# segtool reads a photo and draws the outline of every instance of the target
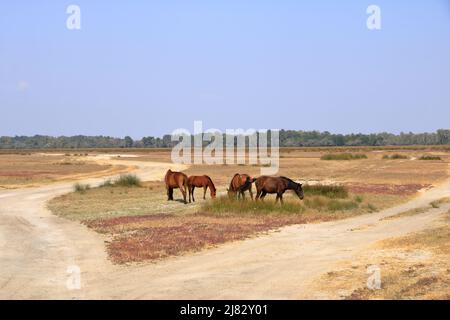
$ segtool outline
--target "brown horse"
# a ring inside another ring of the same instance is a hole
[[[263,200],[267,193],[272,194],[276,193],[276,203],[279,198],[282,204],[283,202],[283,195],[286,190],[293,190],[301,200],[304,198],[304,193],[302,188],[302,184],[294,182],[294,181],[286,177],[276,177],[262,176],[257,178],[255,183],[257,190],[257,194],[255,200],[257,200],[260,198]]]
[[[169,169],[166,174],[165,177],[165,181],[168,198],[168,201],[173,200],[173,189],[178,188],[181,190],[185,204],[187,204],[186,197],[186,193],[188,189],[188,178],[184,173],[180,172],[173,172]]]
[[[203,187],[204,191],[203,199],[205,199],[206,192],[209,186],[211,198],[215,199],[216,195],[216,189],[210,177],[206,175],[202,175],[204,176],[191,176],[188,178],[189,198],[189,202],[191,202],[191,194],[192,196],[192,201],[194,201],[195,203],[194,194],[195,187],[199,187],[197,188]]]
[[[257,179],[252,179],[249,175],[236,173],[233,177],[227,190],[229,198],[234,198],[237,196],[238,200],[242,195],[242,199],[245,199],[245,196],[244,191],[249,191],[252,200],[253,200],[252,183]]]

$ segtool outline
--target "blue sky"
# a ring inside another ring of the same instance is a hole
[[[449,128],[450,110],[450,0],[408,1],[338,1],[324,0],[308,1],[222,0],[103,1],[99,0],[45,1],[3,0],[0,5],[0,135],[31,135],[35,134],[66,135],[84,134],[140,137],[168,133],[177,128],[193,129],[193,120],[203,120],[205,128],[277,128],[307,130],[326,130],[338,133],[361,132],[433,131],[440,128]],[[382,30],[371,31],[366,28],[366,9],[371,3],[381,7]],[[75,3],[81,7],[81,30],[67,30],[66,25],[66,7]]]

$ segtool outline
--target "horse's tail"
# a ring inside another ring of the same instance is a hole
[[[239,188],[239,190],[246,190],[250,189],[252,184],[256,179],[251,178],[248,176],[247,176],[245,181]]]
[[[183,182],[183,186],[184,186],[186,190],[189,190],[189,179],[186,175],[185,178]]]

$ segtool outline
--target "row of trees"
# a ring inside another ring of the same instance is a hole
[[[366,134],[334,134],[327,132],[311,131],[281,130],[279,134],[280,142],[280,146],[285,147],[318,146],[376,146],[399,145],[446,145],[450,144],[450,130],[445,130],[441,129],[433,133],[406,133],[394,134],[388,133]],[[177,143],[171,141],[171,135],[164,135],[162,138],[149,136],[138,140],[134,140],[129,136],[122,138],[117,138],[106,136],[85,136],[81,135],[68,137],[64,136],[57,137],[40,135],[33,136],[18,136],[12,137],[4,136],[0,137],[0,149],[65,149],[88,148],[163,148],[172,147]]]

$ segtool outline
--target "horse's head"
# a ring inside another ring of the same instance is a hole
[[[216,190],[214,189],[215,190],[211,190],[211,198],[214,198],[212,199],[216,198]]]
[[[302,184],[298,183],[296,183],[296,188],[294,190],[298,197],[299,197],[302,201],[304,197],[304,193],[302,188]]]

